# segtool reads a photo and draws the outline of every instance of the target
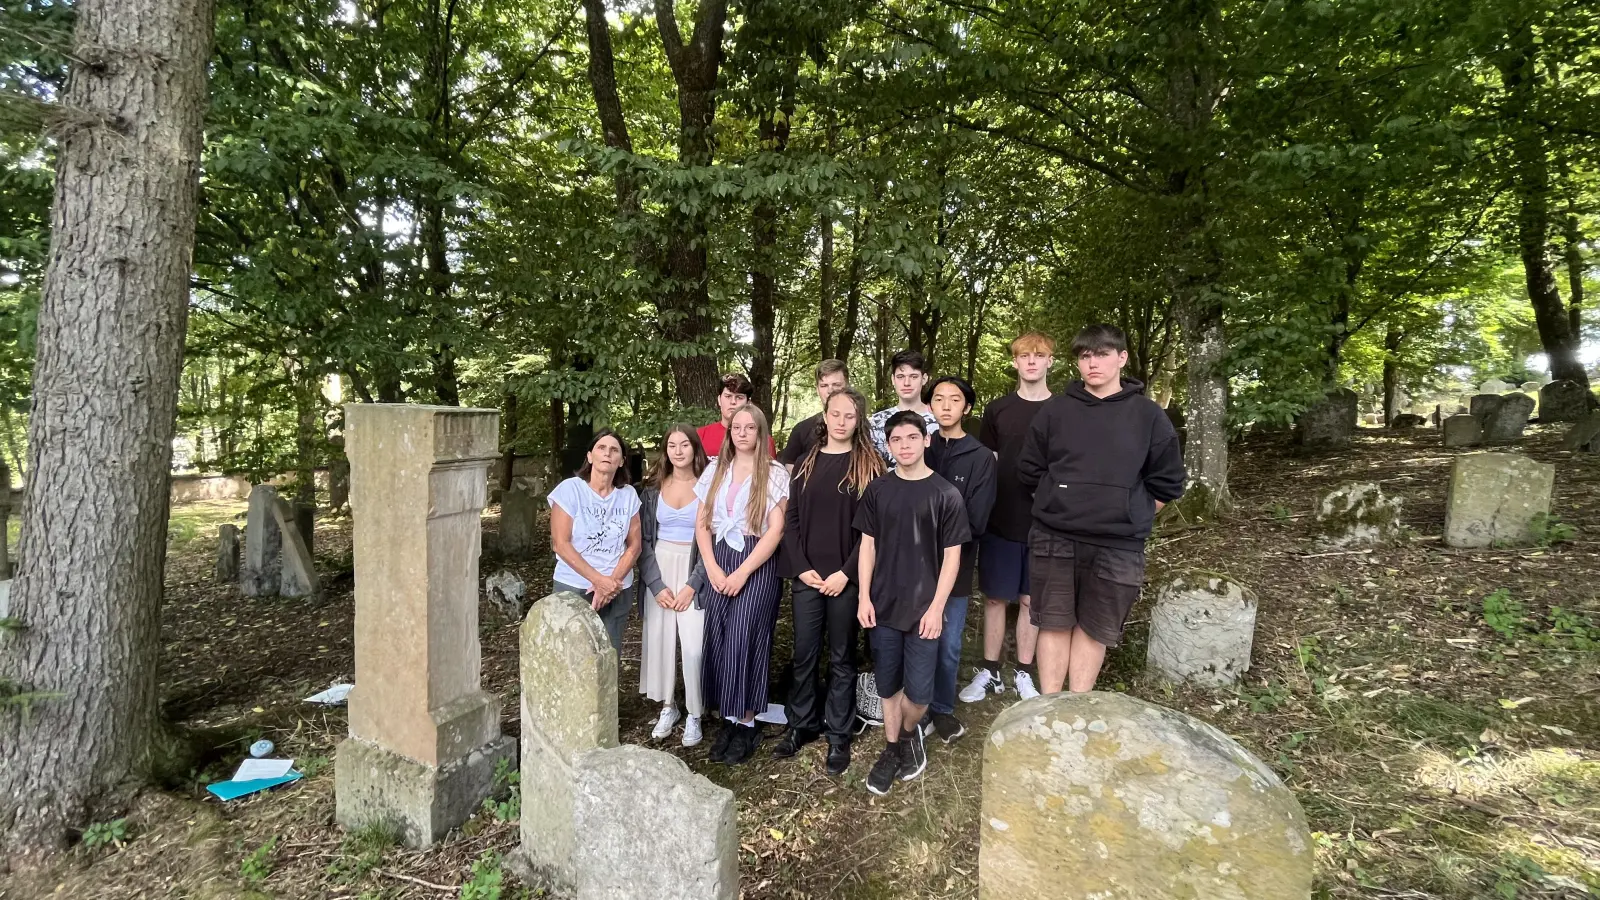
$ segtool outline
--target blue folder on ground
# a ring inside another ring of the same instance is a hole
[[[207,790],[223,801],[227,801],[268,789],[283,784],[299,780],[303,775],[296,771],[292,771],[282,777],[235,781],[223,781],[208,785]]]

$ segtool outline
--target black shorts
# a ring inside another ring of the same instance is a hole
[[[1143,581],[1145,561],[1143,552],[1112,548],[1077,541],[1034,528],[1030,536],[1031,567],[1031,621],[1042,630],[1062,631],[1080,628],[1096,641],[1109,647],[1118,645],[1129,613],[1139,598]]]
[[[907,698],[914,704],[923,705],[932,703],[938,658],[939,639],[924,639],[915,631],[905,632],[881,624],[870,630],[874,671],[877,690],[881,698],[887,699],[904,690]]]
[[[1011,541],[993,534],[984,534],[979,539],[979,587],[985,598],[1004,600],[1009,603],[1019,602],[1020,596],[1030,594],[1030,578],[1029,549],[1026,543]]]

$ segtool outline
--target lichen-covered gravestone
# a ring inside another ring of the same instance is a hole
[[[1330,392],[1322,399],[1306,409],[1297,420],[1296,443],[1309,448],[1341,448],[1350,446],[1356,429],[1359,404],[1359,396],[1352,390],[1342,388]]]
[[[632,745],[588,751],[576,758],[573,814],[576,831],[583,838],[576,843],[573,860],[577,900],[735,900],[739,896],[738,837],[734,793],[691,771],[684,762],[671,754]]]
[[[1534,461],[1518,453],[1475,453],[1457,457],[1451,473],[1446,507],[1444,541],[1449,546],[1467,548],[1526,544],[1531,541],[1530,524],[1536,515],[1549,513],[1555,466]]]
[[[514,572],[504,570],[485,579],[485,594],[491,605],[509,622],[517,622],[521,619],[526,592],[525,583]]]
[[[1563,449],[1593,453],[1600,453],[1600,411],[1594,411],[1587,414],[1570,429],[1563,439]]]
[[[1556,380],[1539,388],[1538,414],[1542,423],[1578,421],[1588,413],[1590,396],[1589,391],[1580,383],[1570,380]]]
[[[1401,498],[1386,498],[1377,484],[1367,483],[1349,483],[1341,486],[1322,498],[1314,514],[1314,525],[1319,534],[1318,543],[1326,547],[1339,548],[1354,546],[1371,546],[1390,543],[1398,538],[1401,528],[1399,519]]]
[[[1478,418],[1471,415],[1463,415],[1457,414],[1445,419],[1442,428],[1442,438],[1444,447],[1469,447],[1476,446],[1482,442],[1482,426]]]
[[[580,753],[618,745],[617,690],[617,657],[602,623],[587,601],[575,593],[565,592],[549,596],[531,606],[520,632],[521,712],[521,837],[523,858],[537,870],[563,884],[577,883],[573,856],[578,839],[574,821],[575,763]]]
[[[1196,573],[1176,576],[1161,589],[1152,612],[1147,649],[1147,667],[1156,676],[1167,680],[1212,685],[1232,684],[1249,668],[1257,610],[1257,598],[1247,587],[1217,575]]]
[[[1013,705],[994,721],[983,755],[979,900],[1307,900],[1312,886],[1313,847],[1304,816],[1292,793],[1269,768],[1215,728],[1185,715],[1119,693],[1050,694]]]
[[[1484,425],[1484,440],[1491,443],[1511,441],[1521,437],[1535,406],[1535,402],[1533,398],[1524,394],[1513,393],[1502,396],[1502,402],[1485,416]]]

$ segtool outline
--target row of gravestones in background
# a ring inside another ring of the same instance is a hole
[[[1579,422],[1600,402],[1579,383],[1559,379],[1540,387],[1538,402],[1526,393],[1482,394],[1471,397],[1469,409],[1458,409],[1440,425],[1448,436],[1448,423],[1454,418],[1459,434],[1455,446],[1470,446],[1482,442],[1492,443],[1509,441],[1521,436],[1537,406],[1540,423]],[[1359,398],[1353,390],[1340,389],[1331,392],[1322,400],[1306,409],[1296,421],[1295,440],[1303,446],[1321,448],[1349,447],[1357,431]],[[1395,427],[1417,427],[1428,420],[1419,415],[1396,416]],[[1476,420],[1480,434],[1471,439],[1462,414]]]

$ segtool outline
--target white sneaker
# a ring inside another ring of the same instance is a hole
[[[667,738],[679,720],[680,714],[674,706],[665,706],[662,710],[651,735],[652,739],[659,740]]]
[[[1017,670],[1014,678],[1015,688],[1021,700],[1027,700],[1040,696],[1031,676],[1027,671]]]
[[[690,715],[685,719],[685,723],[682,741],[682,746],[691,747],[698,745],[703,739],[700,716]]]
[[[979,667],[971,682],[959,692],[958,697],[964,702],[977,702],[982,700],[990,694],[1003,694],[1005,690],[1003,681],[990,672],[987,668]]]

